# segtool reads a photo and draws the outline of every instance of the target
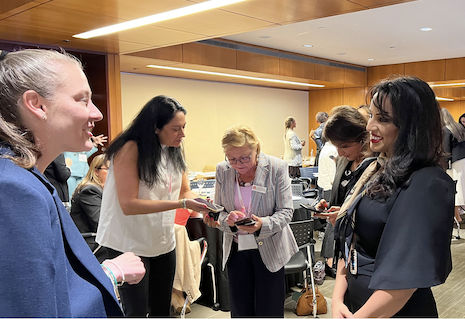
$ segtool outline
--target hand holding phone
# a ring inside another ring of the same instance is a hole
[[[224,210],[224,207],[221,206],[209,201],[202,198],[197,198],[193,199],[195,200],[206,205],[208,210],[212,212],[214,212],[218,213]]]
[[[235,222],[235,225],[238,226],[253,226],[256,222],[255,220],[249,217],[242,219]]]

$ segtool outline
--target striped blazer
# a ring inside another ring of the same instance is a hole
[[[298,250],[296,242],[288,224],[291,220],[293,215],[293,206],[290,180],[288,170],[288,164],[283,160],[260,153],[254,181],[254,185],[263,187],[267,190],[263,193],[256,191],[252,191],[251,204],[251,212],[262,219],[263,223],[259,235],[255,237],[262,260],[269,271],[275,272],[281,269]],[[223,269],[224,269],[230,254],[234,233],[225,221],[230,211],[236,210],[234,204],[234,198],[236,190],[236,171],[225,161],[218,164],[216,170],[215,203],[225,207],[225,211],[220,214],[219,220],[220,224],[219,228],[223,231]]]

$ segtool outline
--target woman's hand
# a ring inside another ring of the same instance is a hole
[[[201,212],[208,212],[208,209],[206,205],[197,201],[193,199],[186,199],[186,207],[194,211]]]
[[[231,227],[233,227],[235,226],[235,222],[242,219],[246,217],[246,215],[240,211],[231,211],[228,215],[226,220],[227,224]]]
[[[242,231],[244,231],[250,234],[251,234],[257,231],[261,228],[263,223],[261,219],[261,218],[258,217],[254,215],[252,215],[251,218],[257,222],[253,225],[249,226],[237,226],[238,229]]]
[[[332,303],[332,318],[353,318],[353,314],[352,314],[344,303],[333,300]]]
[[[220,225],[219,221],[215,221],[212,217],[210,217],[208,213],[205,213],[203,217],[203,219],[204,223],[213,228],[216,228],[220,226]]]
[[[140,282],[143,278],[145,274],[146,270],[141,258],[137,256],[131,252],[127,252],[115,258],[110,260],[106,260],[102,263],[112,271],[116,278],[119,283],[124,279],[128,284],[136,284]]]
[[[328,202],[324,199],[321,199],[317,205],[315,205],[315,208],[320,211],[322,211],[326,210],[329,206]]]

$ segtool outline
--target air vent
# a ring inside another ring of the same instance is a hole
[[[310,57],[298,55],[292,53],[280,52],[263,48],[254,47],[246,45],[226,42],[215,40],[209,39],[207,40],[197,41],[197,43],[219,47],[252,53],[270,56],[280,58],[291,60],[322,65],[334,67],[356,71],[362,72],[366,72],[366,68],[354,66],[341,63],[322,60]]]

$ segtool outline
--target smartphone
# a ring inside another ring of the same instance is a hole
[[[311,214],[313,217],[314,213],[324,213],[328,211],[324,210],[319,210],[317,209],[313,206],[301,203],[300,205],[301,207],[311,211],[313,213]]]
[[[242,219],[235,222],[235,225],[238,226],[251,226],[255,224],[256,222],[256,221],[249,217]]]
[[[224,210],[224,207],[221,206],[209,201],[202,198],[196,198],[193,200],[195,200],[206,205],[209,211],[212,212],[218,213]]]

